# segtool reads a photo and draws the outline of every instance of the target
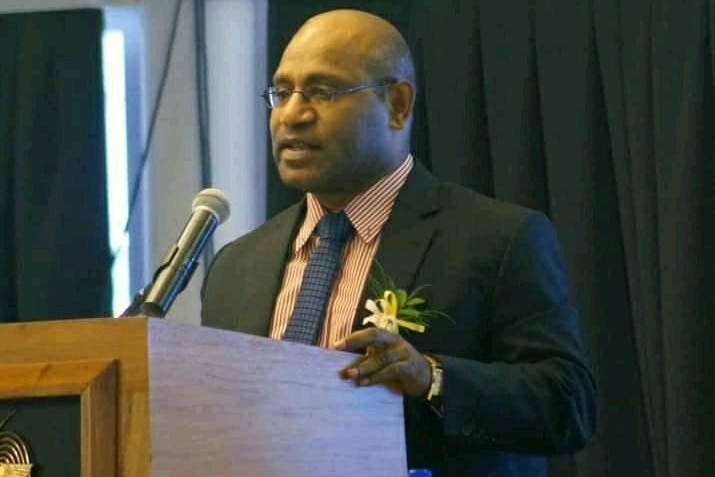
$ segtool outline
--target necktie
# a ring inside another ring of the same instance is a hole
[[[342,249],[352,230],[351,223],[343,211],[325,214],[317,224],[317,230],[320,240],[318,245],[311,255],[304,273],[293,311],[283,336],[283,340],[298,342],[308,344],[316,344],[319,336],[326,313],[326,307],[332,288],[334,277],[340,263]]]

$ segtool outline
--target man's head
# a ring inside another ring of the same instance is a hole
[[[335,10],[310,18],[296,33],[285,50],[273,79],[273,86],[283,91],[283,100],[271,110],[270,125],[274,156],[282,181],[289,186],[312,192],[329,208],[338,208],[396,167],[409,151],[409,140],[415,91],[414,68],[409,50],[402,36],[391,24],[376,16],[356,10]],[[291,94],[288,90],[303,91],[314,97],[309,101],[300,93]],[[359,86],[370,86],[351,93],[339,93]],[[331,101],[320,100],[337,92]]]

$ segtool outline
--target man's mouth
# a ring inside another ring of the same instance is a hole
[[[285,139],[280,141],[280,145],[281,149],[301,150],[318,149],[319,147],[317,143],[300,139]]]
[[[299,139],[286,139],[279,142],[281,158],[289,160],[294,159],[304,159],[313,152],[320,149],[319,145],[316,143]]]
[[[315,147],[302,143],[294,143],[285,146],[285,149],[296,150],[296,151],[305,150],[315,149]]]

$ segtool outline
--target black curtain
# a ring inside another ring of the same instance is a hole
[[[110,274],[111,258],[108,242],[101,61],[102,14],[100,10],[76,10],[60,12],[0,15],[0,322],[97,316],[107,316],[110,310],[111,286]]]
[[[598,431],[588,447],[576,455],[551,459],[552,477],[579,476],[711,476],[715,467],[715,392],[709,367],[715,364],[715,347],[709,345],[715,330],[713,287],[715,196],[715,9],[712,0],[448,0],[358,1],[274,0],[269,7],[269,75],[277,65],[281,51],[294,31],[310,15],[336,7],[353,7],[377,13],[394,23],[409,41],[418,65],[419,91],[412,151],[441,178],[464,184],[488,195],[545,211],[555,222],[570,275],[573,299],[580,311],[582,329],[599,385]],[[283,188],[270,165],[269,212],[274,214],[296,197]]]

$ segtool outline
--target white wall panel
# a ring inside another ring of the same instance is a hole
[[[266,86],[266,40],[267,0],[207,0],[207,34],[209,74],[212,168],[214,186],[223,189],[228,195],[232,204],[232,217],[217,230],[215,237],[215,250],[229,241],[255,228],[265,220],[266,172],[267,149],[266,145],[267,111],[259,95]]]

